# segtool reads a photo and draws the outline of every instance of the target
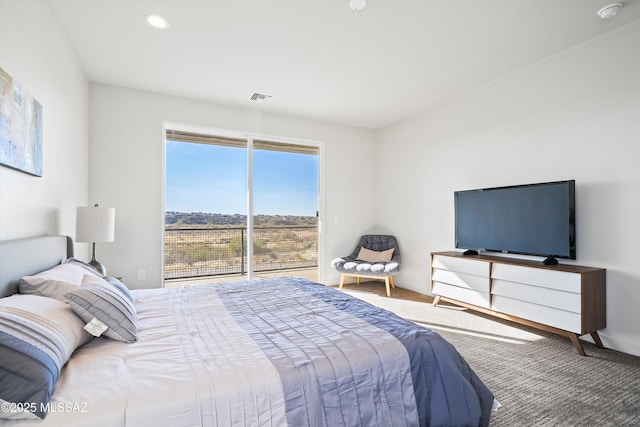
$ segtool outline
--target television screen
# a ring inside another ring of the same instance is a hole
[[[455,208],[455,230],[456,248],[553,257],[571,259],[576,259],[575,226],[575,180],[462,191],[454,192]]]

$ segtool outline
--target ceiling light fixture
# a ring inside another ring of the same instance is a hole
[[[151,26],[157,29],[167,29],[169,26],[169,22],[161,16],[160,15],[152,14],[147,14],[144,18],[147,23]]]
[[[600,18],[604,19],[608,19],[613,17],[617,15],[618,11],[623,7],[623,3],[619,2],[615,2],[607,5],[600,9],[597,13]]]
[[[350,8],[356,11],[361,10],[365,8],[367,4],[367,0],[350,0],[349,4]]]

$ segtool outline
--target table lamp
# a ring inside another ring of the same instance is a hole
[[[77,207],[76,228],[76,241],[81,242],[89,242],[93,244],[92,258],[89,264],[95,267],[102,275],[106,275],[106,270],[103,264],[96,260],[95,255],[95,246],[96,242],[114,242],[115,208],[107,208],[99,207],[96,203],[94,207]]]

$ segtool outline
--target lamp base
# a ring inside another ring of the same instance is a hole
[[[92,266],[101,274],[104,276],[106,276],[106,269],[103,264],[98,261],[94,259],[93,259],[88,263]]]
[[[106,276],[106,269],[104,265],[100,262],[96,260],[95,255],[95,243],[93,243],[92,258],[89,264],[95,268],[102,276]]]

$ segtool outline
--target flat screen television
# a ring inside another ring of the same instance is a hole
[[[556,258],[576,259],[575,206],[575,180],[562,181],[460,191],[454,192],[455,214],[455,248],[467,249],[469,254],[484,251],[542,256],[546,257],[544,264],[557,264]]]

